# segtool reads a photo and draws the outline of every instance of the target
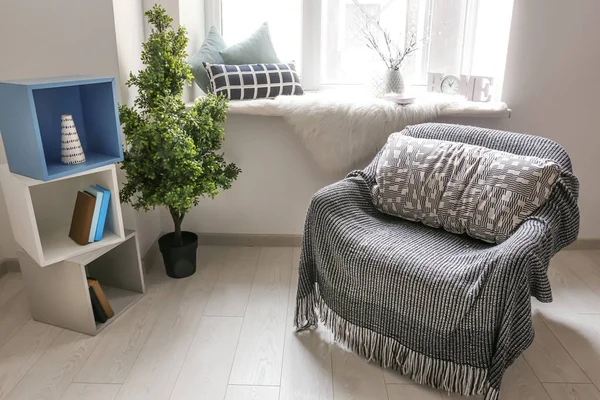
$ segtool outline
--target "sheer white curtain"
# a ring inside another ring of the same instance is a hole
[[[214,25],[221,33],[222,29],[222,19],[221,4],[221,0],[204,0],[205,31],[207,35],[209,31]]]
[[[360,0],[361,8],[379,19],[382,26],[390,32],[392,38],[401,43],[413,32],[420,43],[419,50],[407,58],[404,67],[405,77],[414,85],[425,85],[428,71],[452,74],[499,76],[503,73],[512,9],[512,0]],[[323,22],[321,72],[321,84],[344,84],[363,83],[369,76],[368,72],[383,68],[382,60],[365,45],[365,40],[360,31],[362,12],[353,0],[322,0],[321,18]]]
[[[301,58],[302,28],[301,20],[302,6],[302,0],[221,0],[222,22],[222,27],[221,31],[227,44],[233,44],[244,39],[257,29],[264,22],[268,23],[273,43],[278,56],[283,61],[295,61],[299,63]]]

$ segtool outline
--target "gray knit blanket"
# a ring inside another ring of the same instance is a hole
[[[542,302],[552,302],[547,270],[550,259],[555,253],[575,240],[579,229],[578,182],[573,174],[569,157],[560,145],[545,138],[479,128],[442,124],[423,124],[409,127],[407,134],[416,137],[463,142],[517,154],[552,159],[561,166],[561,175],[548,201],[520,225],[509,239],[498,246],[380,213],[372,204],[370,192],[374,184],[378,155],[366,169],[350,173],[345,179],[320,190],[312,198],[306,218],[299,272],[295,327],[299,331],[316,327],[320,319],[333,333],[335,339],[353,351],[387,368],[392,368],[420,383],[463,395],[482,395],[489,400],[497,400],[504,372],[531,343],[533,336],[530,296]]]

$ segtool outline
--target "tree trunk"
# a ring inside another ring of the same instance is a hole
[[[181,229],[183,218],[185,214],[179,214],[174,210],[170,210],[171,215],[173,219],[175,231],[174,229],[174,242],[175,246],[183,246],[182,231]]]

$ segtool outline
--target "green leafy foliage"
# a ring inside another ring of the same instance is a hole
[[[148,210],[157,206],[166,206],[173,217],[177,243],[181,244],[181,224],[186,213],[199,202],[200,197],[214,197],[223,189],[228,189],[241,171],[235,164],[226,162],[220,150],[224,135],[223,125],[226,119],[227,99],[212,94],[197,100],[191,109],[186,109],[182,99],[184,83],[191,84],[193,78],[190,67],[186,62],[187,54],[185,50],[188,40],[185,28],[172,29],[172,20],[161,5],[157,4],[145,14],[153,30],[144,44],[141,59],[146,67],[136,75],[131,72],[127,87],[137,86],[138,94],[133,107],[120,105],[119,110],[127,145],[122,166],[126,173],[127,181],[120,193],[121,202],[130,204],[136,210]]]

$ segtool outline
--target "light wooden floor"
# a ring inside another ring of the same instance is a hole
[[[154,268],[147,278],[148,294],[133,308],[96,338],[31,321],[20,275],[12,272],[0,279],[0,399],[127,400],[144,399],[277,400],[308,399],[428,400],[454,398],[435,390],[413,384],[409,380],[373,365],[333,345],[327,332],[321,328],[312,333],[295,336],[291,329],[299,249],[203,247],[200,251],[199,271],[190,279],[168,280],[160,268]],[[536,339],[533,345],[507,372],[501,395],[502,400],[534,399],[538,400],[600,400],[600,252],[568,251],[554,257],[550,270],[556,301],[550,305],[533,302]]]

